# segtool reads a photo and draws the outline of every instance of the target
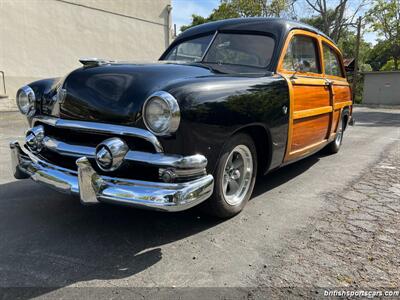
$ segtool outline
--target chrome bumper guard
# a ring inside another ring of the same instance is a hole
[[[117,178],[99,175],[93,168],[87,157],[83,156],[77,160],[78,171],[71,170],[60,167],[43,160],[38,157],[17,142],[12,142],[10,145],[13,171],[17,179],[30,178],[37,182],[45,184],[62,192],[80,195],[81,202],[84,204],[93,204],[101,202],[107,202],[119,204],[125,204],[138,207],[167,211],[179,211],[188,209],[204,201],[211,196],[213,189],[213,175],[205,175],[198,179],[186,182],[178,183],[173,183],[151,182]]]

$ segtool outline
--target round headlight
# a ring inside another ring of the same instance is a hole
[[[18,90],[16,98],[17,105],[21,113],[25,114],[26,115],[33,114],[35,110],[35,100],[36,100],[34,91],[28,86],[24,86]]]
[[[149,131],[150,131],[157,135],[167,135],[174,132],[178,129],[180,121],[180,113],[179,106],[176,99],[170,94],[164,91],[160,91],[153,94],[147,99],[143,107],[143,116],[144,122]]]

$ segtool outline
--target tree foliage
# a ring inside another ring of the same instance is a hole
[[[356,56],[356,48],[357,38],[356,33],[347,29],[345,30],[344,30],[342,35],[340,39],[337,43],[338,47],[342,50],[343,56],[346,58],[355,58]],[[359,48],[359,54],[358,58],[359,58],[360,65],[365,62],[369,54],[371,48],[371,44],[367,42],[362,38],[361,37]]]
[[[370,50],[366,59],[366,63],[370,64],[372,68],[374,71],[378,71],[382,69],[382,68],[386,63],[388,61],[391,59],[391,54],[390,43],[382,41],[380,41]]]
[[[368,20],[371,22],[373,30],[377,32],[382,39],[382,43],[384,43],[387,51],[393,59],[393,70],[399,70],[400,52],[400,0],[375,0],[372,7],[369,12],[368,16]]]
[[[191,27],[208,22],[232,18],[249,17],[280,17],[289,14],[292,8],[292,6],[295,0],[221,0],[220,4],[208,17],[204,17],[194,14],[192,16],[192,23],[181,27],[181,32]]]
[[[232,18],[264,16],[262,17],[292,17],[317,28],[335,40],[342,51],[345,58],[354,58],[356,49],[356,37],[354,25],[354,17],[360,15],[360,10],[366,2],[362,0],[221,0],[219,6],[215,8],[209,16],[205,17],[193,14],[191,24],[181,27],[181,32],[190,27],[208,22]],[[359,63],[360,69],[378,71],[399,68],[400,52],[400,0],[373,0],[372,5],[363,20],[364,25],[369,22],[373,30],[378,33],[381,39],[374,47],[361,38],[359,50]],[[311,17],[301,18],[301,14],[307,9],[311,12]],[[301,10],[296,16],[293,6],[296,1],[297,5]]]

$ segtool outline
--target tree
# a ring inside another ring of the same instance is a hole
[[[388,60],[385,65],[381,67],[380,71],[389,71],[394,70],[394,60],[392,59],[390,60]]]
[[[300,21],[304,23],[308,24],[320,30],[326,34],[329,35],[330,30],[327,30],[325,24],[325,23],[321,15],[316,15],[309,17],[305,18],[301,18]],[[334,11],[331,9],[327,11],[327,13],[328,23],[332,23],[334,18]]]
[[[339,41],[343,33],[349,26],[354,25],[354,19],[359,12],[361,8],[365,5],[365,1],[359,0],[361,1],[340,0],[336,1],[320,0],[305,0],[305,3],[314,11],[314,15],[309,19],[303,19],[306,23],[314,22],[312,25],[318,28],[323,32],[332,38],[335,42]],[[352,14],[346,14],[351,3],[353,8]]]
[[[394,70],[399,70],[400,50],[400,0],[374,0],[374,3],[368,14],[368,19],[371,23],[373,28],[383,40],[382,40],[387,46],[390,54],[393,60],[393,66]]]
[[[208,17],[204,17],[193,14],[191,24],[187,25],[181,26],[181,32],[191,27],[208,22],[232,18],[249,17],[280,17],[286,14],[289,14],[293,7],[294,0],[221,0],[220,4]]]
[[[355,58],[356,54],[356,44],[357,38],[356,33],[347,29],[345,30],[344,30],[340,39],[337,43],[338,46],[341,50],[345,58]],[[365,39],[361,38],[359,48],[359,63],[362,64],[366,61],[370,51],[372,45],[364,40]]]
[[[352,29],[351,31],[352,26],[348,26],[343,28],[338,41],[337,42],[338,47],[340,48],[343,54],[344,58],[355,58],[356,54],[356,50],[357,38],[356,34]],[[369,55],[370,50],[372,46],[371,44],[367,42],[361,37],[359,48],[359,61],[360,65],[365,63]],[[306,23],[318,29],[323,30],[323,22],[321,16],[313,16],[315,17],[304,18],[300,19],[301,22]],[[331,17],[329,17],[330,21],[333,17],[333,13],[331,13]]]
[[[379,41],[368,53],[365,62],[371,65],[371,66],[374,71],[378,71],[382,69],[382,68],[391,58],[391,52],[392,52],[390,43],[385,41]]]

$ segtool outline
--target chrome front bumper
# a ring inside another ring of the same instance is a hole
[[[187,182],[179,183],[173,183],[151,182],[135,180],[115,178],[100,175],[94,170],[86,156],[77,159],[78,171],[71,170],[60,167],[43,160],[38,157],[17,142],[10,143],[12,166],[14,174],[17,179],[30,178],[37,182],[45,184],[62,192],[74,194],[79,194],[82,204],[92,204],[102,202],[106,202],[131,205],[132,206],[167,211],[181,211],[192,207],[204,201],[211,196],[213,189],[213,175],[205,175],[198,179]]]

